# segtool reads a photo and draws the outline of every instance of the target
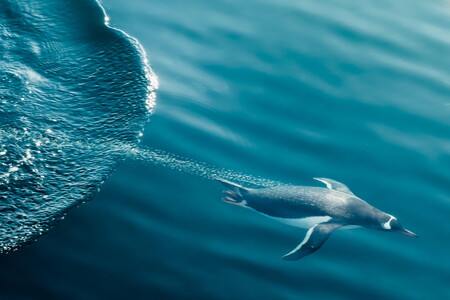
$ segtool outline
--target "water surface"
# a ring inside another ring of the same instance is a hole
[[[139,40],[147,52],[160,83],[156,108],[142,135],[142,146],[273,181],[305,185],[320,185],[311,177],[329,177],[347,184],[355,194],[380,209],[394,215],[407,227],[421,236],[418,240],[400,235],[361,229],[336,232],[317,253],[296,262],[283,261],[280,257],[301,242],[306,231],[279,224],[258,214],[220,202],[220,185],[194,172],[181,172],[140,160],[126,160],[105,183],[93,201],[70,213],[62,223],[34,244],[2,258],[2,296],[6,299],[41,298],[94,299],[446,299],[450,297],[449,223],[450,111],[450,63],[445,54],[450,50],[450,4],[445,1],[233,1],[136,0],[131,2],[104,0],[103,4],[114,26],[122,29]]]

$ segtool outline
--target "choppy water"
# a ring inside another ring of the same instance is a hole
[[[138,45],[124,33],[105,26],[103,11],[92,1],[3,1],[0,7],[1,49],[1,175],[1,242],[9,248],[52,224],[48,216],[61,216],[69,208],[92,197],[103,181],[111,174],[94,200],[71,212],[49,234],[21,250],[1,257],[1,299],[436,299],[450,298],[449,211],[450,60],[445,57],[450,48],[450,4],[445,1],[263,1],[197,1],[103,0],[112,24],[138,39],[149,56],[160,83],[156,108],[149,123],[150,74]],[[286,184],[318,185],[311,177],[329,177],[346,183],[356,195],[398,218],[408,228],[422,236],[418,241],[401,235],[359,229],[336,232],[319,252],[294,263],[279,259],[301,241],[306,231],[282,225],[253,212],[219,202],[221,186],[211,180],[217,175],[259,185]],[[141,146],[137,148],[137,139],[145,123]],[[17,218],[19,211],[27,218]]]
[[[143,127],[153,106],[150,81],[151,72],[145,64],[145,58],[137,43],[125,34],[106,25],[104,12],[95,1],[79,1],[75,4],[58,1],[2,1],[0,12],[2,67],[0,78],[2,84],[0,92],[1,102],[1,139],[0,184],[1,188],[0,241],[0,252],[9,251],[45,232],[54,221],[63,217],[68,209],[90,199],[120,159],[114,149],[95,146],[113,142],[131,143],[135,142]]]

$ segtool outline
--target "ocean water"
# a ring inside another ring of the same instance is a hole
[[[9,251],[43,233],[70,208],[90,199],[118,162],[123,159],[117,148],[110,144],[135,145],[154,105],[151,81],[152,74],[145,62],[145,55],[138,44],[124,33],[109,27],[105,24],[105,13],[95,1],[78,1],[76,5],[59,1],[32,1],[28,3],[9,1],[3,1],[0,7],[2,66],[0,73],[1,91],[0,132],[1,136],[0,163],[1,209],[0,220],[0,252]]]
[[[95,1],[3,0],[0,4],[0,127],[0,243],[4,253],[0,257],[0,299],[450,299],[450,138],[450,59],[450,1],[250,0],[246,1],[102,0],[110,26],[105,25],[105,13]],[[397,217],[402,224],[420,236],[419,240],[396,234],[364,229],[336,231],[319,251],[297,262],[280,259],[300,243],[307,230],[289,227],[253,212],[220,201],[222,186],[212,179],[224,177],[252,187],[285,184],[320,186],[312,177],[329,177],[347,184],[354,193],[376,207]],[[157,74],[159,86],[155,103],[154,92]]]

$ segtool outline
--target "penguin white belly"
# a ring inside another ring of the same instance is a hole
[[[271,218],[278,221],[283,223],[289,225],[296,227],[308,229],[317,224],[329,221],[332,218],[329,216],[313,216],[315,217],[295,218],[289,218],[269,217]]]

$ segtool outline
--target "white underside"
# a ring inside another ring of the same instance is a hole
[[[260,212],[259,213],[272,219],[288,225],[300,228],[309,229],[317,224],[329,221],[332,218],[329,216],[318,216],[302,218],[289,218],[273,217]],[[354,225],[346,225],[348,226],[343,226],[338,229],[351,229],[360,227],[362,226]],[[245,208],[250,208],[248,209],[255,210],[245,205],[247,204],[245,200],[243,202]]]
[[[274,217],[270,217],[270,218],[278,221],[285,224],[296,227],[301,228],[308,229],[312,227],[317,224],[326,222],[330,220],[332,218],[329,216],[319,216],[315,217],[310,217],[294,219],[284,218]],[[352,229],[360,227],[361,226],[353,225],[347,225],[349,226],[345,226],[338,228],[341,229]]]
[[[278,221],[291,226],[308,229],[317,224],[329,221],[332,218],[329,216],[318,216],[316,217],[312,217],[293,219],[289,218],[269,217],[271,218]]]

